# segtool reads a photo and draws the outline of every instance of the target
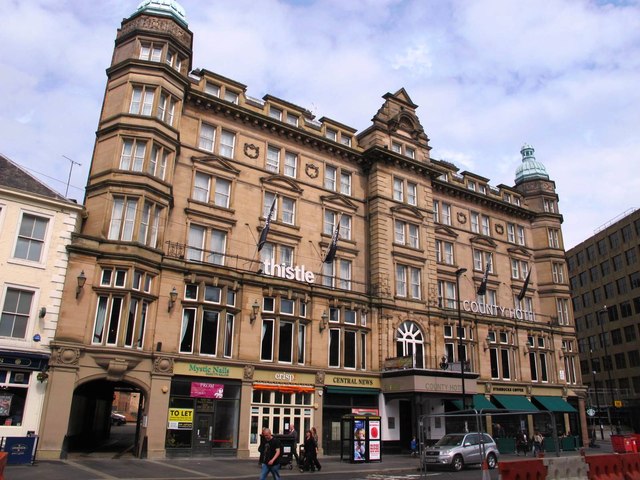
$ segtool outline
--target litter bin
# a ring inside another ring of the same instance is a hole
[[[34,463],[37,444],[38,436],[34,435],[35,436],[19,437],[5,437],[3,451],[9,454],[7,464],[12,465]]]

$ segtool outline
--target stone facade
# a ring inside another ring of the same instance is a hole
[[[429,140],[416,114],[417,107],[404,89],[386,94],[371,126],[361,132],[328,118],[315,119],[308,110],[272,96],[256,99],[245,95],[246,86],[205,69],[191,72],[192,34],[181,22],[143,10],[124,20],[117,36],[87,189],[85,222],[70,248],[71,260],[54,350],[50,388],[58,407],[49,409],[42,428],[41,455],[55,457],[88,439],[105,434],[112,390],[125,387],[139,391],[143,400],[135,454],[150,456],[231,453],[241,457],[256,456],[261,426],[281,431],[293,423],[299,433],[315,425],[325,452],[336,453],[344,413],[379,413],[382,417],[382,443],[388,449],[407,445],[421,415],[447,408],[447,402],[475,394],[491,395],[511,388],[525,396],[558,396],[579,406],[582,389],[579,375],[565,376],[560,346],[576,339],[570,310],[559,322],[556,300],[570,298],[566,281],[547,285],[552,262],[564,263],[560,229],[562,215],[543,211],[543,200],[558,203],[553,182],[525,181],[516,186],[489,187],[487,179],[430,157]],[[523,305],[513,303],[525,282],[524,271],[511,272],[516,259],[518,269],[532,269]],[[493,266],[486,279],[490,298],[475,298],[489,257]],[[76,297],[75,276],[84,270],[88,281]],[[549,246],[549,230],[558,232],[560,244]],[[323,261],[335,245],[337,254],[331,264]],[[266,244],[259,252],[257,246],[267,224]],[[496,304],[496,314],[487,315],[484,303]],[[579,431],[579,417],[563,419]],[[445,431],[433,421],[432,438]],[[457,324],[464,332],[459,350]],[[534,378],[530,367],[542,362]],[[337,223],[341,238],[333,244]],[[274,217],[266,221],[275,200]]]

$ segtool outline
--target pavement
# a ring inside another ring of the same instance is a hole
[[[248,460],[228,457],[184,458],[175,458],[158,460],[140,459],[129,456],[109,456],[90,454],[75,454],[64,460],[36,460],[33,465],[7,465],[4,472],[6,480],[30,480],[36,478],[43,478],[47,480],[100,480],[104,479],[137,480],[206,480],[255,479],[259,477],[258,461],[254,459]],[[319,458],[323,468],[320,472],[301,474],[295,467],[292,471],[286,468],[281,470],[282,476],[291,478],[311,475],[329,479],[350,474],[362,478],[371,475],[377,478],[385,478],[404,473],[415,478],[419,463],[419,458],[406,455],[383,455],[381,462],[362,463],[354,464],[340,460],[339,456],[324,456]],[[598,448],[584,448],[586,455],[612,453],[611,443],[607,441],[597,441]],[[500,461],[523,459],[525,457],[511,454],[500,455]],[[559,452],[561,456],[569,456],[580,455],[580,451]],[[555,456],[555,452],[547,452],[546,456]]]

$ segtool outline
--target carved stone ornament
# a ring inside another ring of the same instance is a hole
[[[526,387],[526,391],[527,395],[531,395],[532,393],[532,387],[531,385],[527,385]]]
[[[485,386],[485,392],[487,393],[491,393],[492,391],[492,384],[490,383],[486,383]]]
[[[319,372],[316,372],[316,376],[315,380],[316,384],[323,385],[325,382],[325,373],[321,371],[317,371]]]
[[[58,349],[54,352],[53,359],[53,363],[67,365],[77,365],[79,361],[80,355],[80,349],[76,348],[63,347]]]
[[[120,37],[136,29],[159,32],[165,32],[171,35],[182,44],[186,47],[190,49],[191,37],[186,31],[175,24],[173,20],[142,15],[138,17],[122,26],[117,36]]]
[[[457,219],[460,224],[466,224],[467,220],[467,216],[462,212],[458,212],[457,215]]]
[[[307,163],[305,166],[305,172],[309,178],[317,178],[319,174],[319,167],[313,164]]]
[[[153,368],[153,373],[164,374],[173,374],[173,364],[174,366],[173,358],[169,357],[162,356],[155,358]]]
[[[244,149],[243,147],[244,154],[248,157],[252,159],[256,159],[259,155],[259,147],[253,144],[244,143]]]
[[[495,226],[495,230],[497,234],[502,235],[504,234],[504,226],[501,224],[496,224]]]
[[[243,374],[243,378],[246,380],[252,380],[254,375],[255,367],[252,365],[245,365],[244,367]]]

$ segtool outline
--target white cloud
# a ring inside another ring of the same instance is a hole
[[[636,157],[640,148],[637,127],[640,123],[640,11],[638,2],[600,2],[593,0],[473,0],[217,0],[213,2],[182,0],[194,38],[194,67],[205,68],[246,84],[250,95],[260,97],[268,93],[315,111],[318,117],[327,116],[363,131],[382,103],[381,95],[404,87],[419,106],[418,114],[433,147],[432,155],[491,179],[491,184],[512,184],[522,143],[531,143],[558,187],[567,248],[590,236],[594,228],[638,203],[634,194],[640,188]],[[95,3],[77,0],[9,0],[0,36],[4,48],[0,60],[0,151],[27,167],[47,175],[44,180],[63,193],[69,164],[62,154],[84,164],[74,170],[71,184],[80,187],[85,184],[111,55],[119,22],[134,12],[139,0],[107,0]],[[82,191],[69,190],[78,198]]]

